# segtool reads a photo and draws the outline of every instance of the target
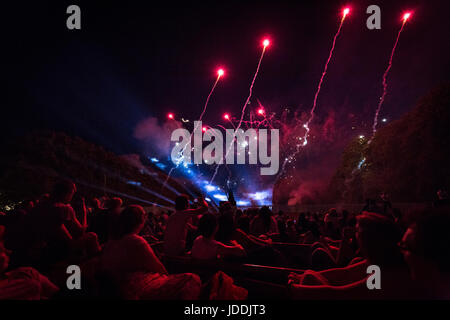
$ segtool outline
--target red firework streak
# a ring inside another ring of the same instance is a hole
[[[242,109],[240,120],[237,127],[235,129],[235,133],[233,137],[232,142],[236,134],[237,130],[239,130],[243,122],[243,120],[245,113],[246,108],[249,103],[252,93],[253,87],[259,71],[266,49],[270,44],[270,40],[266,38],[262,41],[262,43],[263,49],[253,78],[249,89],[249,94]],[[211,184],[215,178],[217,174],[220,164],[218,164],[215,169],[215,171],[209,183]],[[225,157],[227,156],[234,144],[230,144],[230,146],[227,150]]]
[[[346,17],[350,11],[350,7],[345,7],[342,12],[342,17],[337,31],[333,39],[332,46],[330,50],[328,58],[326,62],[314,97],[313,104],[310,112],[310,116],[306,123],[302,126],[305,128],[305,134],[302,140],[304,142],[296,144],[296,150],[293,154],[289,156],[284,160],[280,174],[282,174],[287,163],[294,159],[296,155],[300,152],[300,147],[304,147],[308,142],[307,138],[310,130],[309,125],[312,121],[314,117],[314,114],[317,104],[318,97],[321,89],[322,84],[327,72],[328,66],[330,62],[333,55],[334,50],[336,41],[341,31],[344,21]]]
[[[372,130],[372,136],[368,142],[370,144],[376,132],[376,128],[378,123],[378,119],[379,113],[384,102],[386,94],[387,94],[387,77],[390,70],[392,66],[393,59],[398,42],[401,34],[408,19],[410,18],[411,14],[412,13],[408,12],[403,15],[402,19],[403,21],[400,29],[398,33],[393,47],[391,53],[388,65],[383,75],[382,82],[383,88],[383,92],[380,98],[375,115]]]
[[[346,17],[349,13],[351,9],[347,7],[343,9],[342,16],[339,26],[338,30],[334,36],[332,46],[321,77],[315,94],[312,108],[310,112],[310,117],[306,123],[304,125],[305,130],[306,128],[306,132],[304,137],[302,146],[305,146],[307,143],[307,139],[309,131],[309,125],[313,119],[314,118],[314,114],[317,104],[318,97],[320,92],[323,81],[327,72],[328,66],[333,55],[334,50],[336,41],[341,31],[344,21]]]
[[[190,140],[191,140],[193,135],[198,128],[198,126],[203,117],[205,113],[210,99],[220,79],[224,76],[225,72],[223,68],[219,68],[217,71],[217,77],[208,95],[203,109],[196,126],[195,127],[190,136]],[[161,190],[163,190],[171,176],[171,174],[175,167],[173,167],[169,172]],[[180,158],[184,158],[184,153],[188,145],[190,145],[191,144],[186,144],[183,149],[181,153]],[[173,114],[169,113],[171,114],[168,115],[169,119],[174,119]],[[206,131],[206,127],[203,127],[202,130],[204,132]],[[175,166],[177,167],[182,162],[177,162],[179,163]],[[191,151],[190,149],[189,152]]]
[[[206,111],[209,101],[217,85],[217,84],[221,78],[222,77],[223,77],[225,72],[224,69],[220,68],[217,71],[217,77],[210,92],[207,97],[202,113],[201,113],[198,121],[200,122],[202,120],[203,116]],[[198,128],[196,127],[195,127],[193,132]],[[192,137],[192,134],[191,135]]]

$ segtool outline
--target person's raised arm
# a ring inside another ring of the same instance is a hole
[[[208,210],[208,205],[206,201],[201,197],[198,198],[198,203],[199,207],[195,209],[188,209],[184,211],[188,214],[195,215],[200,215],[206,213]]]
[[[75,238],[82,235],[85,231],[85,227],[79,222],[77,218],[74,210],[71,206],[67,206],[65,210],[68,210],[66,223],[69,224],[65,227],[68,227],[73,235],[75,236]]]
[[[87,219],[87,210],[85,202],[85,198],[83,196],[81,200],[82,202],[82,204],[80,209],[81,211],[81,219],[80,223],[82,227],[86,230],[88,226]]]
[[[342,240],[339,246],[339,250],[337,254],[337,257],[336,262],[338,266],[341,266],[346,264],[354,257],[355,253],[350,245],[351,240],[355,237],[355,232],[354,228],[346,227],[343,230],[342,235],[343,233]]]
[[[231,246],[226,245],[220,242],[217,242],[218,250],[219,254],[225,256],[244,256],[246,253],[244,249],[241,245],[238,244]]]

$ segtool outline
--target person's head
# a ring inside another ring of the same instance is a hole
[[[101,203],[99,199],[95,197],[93,198],[92,198],[90,202],[90,206],[95,210],[97,210],[101,209]]]
[[[218,228],[217,219],[215,215],[211,214],[203,214],[199,221],[198,228],[198,230],[199,234],[206,238],[212,238],[214,237],[216,233]]]
[[[448,194],[445,190],[441,189],[440,188],[437,192],[438,199],[443,200],[448,198]]]
[[[107,208],[113,210],[117,210],[121,208],[123,203],[122,199],[118,197],[114,197],[108,200]]]
[[[235,230],[235,222],[233,216],[229,214],[224,214],[219,216],[218,221],[219,227],[216,236],[216,240],[223,242],[227,242],[231,240],[232,237]]]
[[[336,208],[331,208],[328,212],[329,216],[334,218],[338,216],[338,214]]]
[[[23,209],[24,211],[28,213],[31,209],[32,210],[35,205],[33,201],[34,200],[23,200],[18,206],[19,209]]]
[[[313,223],[309,226],[309,230],[314,238],[317,239],[319,239],[321,235],[320,227],[319,227],[318,223]]]
[[[267,230],[266,232],[270,229],[271,219],[272,213],[268,206],[263,206],[259,209],[259,213],[258,215],[262,220],[264,224],[265,229]]]
[[[243,215],[238,218],[237,218],[236,222],[237,228],[238,228],[245,232],[245,233],[249,233],[250,231],[250,220],[249,216],[245,215]]]
[[[131,234],[138,234],[144,226],[146,218],[146,214],[142,206],[136,205],[129,205],[120,213],[119,218],[117,222],[117,226],[118,232],[117,237],[120,238],[126,235]]]
[[[70,203],[77,190],[75,184],[71,181],[65,180],[59,182],[54,185],[53,190],[51,194],[51,197],[54,202],[69,203]]]
[[[368,260],[371,263],[378,265],[387,267],[402,266],[404,260],[398,247],[398,243],[401,238],[401,230],[392,220],[380,214],[368,212],[364,212],[357,217],[356,236],[358,243],[363,254]]]
[[[427,278],[431,272],[450,275],[450,232],[450,213],[448,208],[440,208],[423,211],[415,223],[410,226],[405,233],[401,242],[399,245],[414,277]]]
[[[220,214],[223,215],[229,214],[230,215],[234,215],[235,212],[234,209],[233,205],[228,201],[223,201],[225,202],[221,202],[219,209]]]
[[[177,196],[175,200],[175,208],[177,211],[181,211],[185,210],[189,208],[189,198],[187,195],[183,194],[178,196]]]

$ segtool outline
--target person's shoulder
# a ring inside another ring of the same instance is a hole
[[[180,217],[180,213],[179,211],[175,211],[175,212],[171,214],[171,215],[167,217],[167,220],[168,222],[171,221],[178,219],[179,215]]]
[[[169,219],[173,217],[173,219],[179,221],[183,221],[183,222],[188,220],[192,217],[195,212],[195,210],[191,209],[185,209],[187,210],[178,211],[171,215]]]
[[[137,247],[150,247],[150,246],[146,240],[143,237],[136,234],[129,234],[131,235],[127,235],[123,238],[122,239],[127,245]]]
[[[201,235],[196,238],[195,239],[193,242],[192,248],[197,248],[202,245],[204,241],[203,236],[202,237]]]
[[[132,233],[134,234],[129,234],[124,236],[122,239],[126,241],[133,242],[146,242],[144,238],[142,236]]]
[[[204,240],[204,237],[201,235],[200,235],[193,241],[196,242],[200,242]]]

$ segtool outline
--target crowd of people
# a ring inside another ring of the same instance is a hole
[[[74,182],[64,181],[55,184],[52,192],[37,199],[22,202],[11,211],[0,214],[0,299],[69,299],[80,295],[85,298],[160,299],[244,299],[253,297],[251,293],[220,267],[222,262],[238,265],[248,264],[295,269],[285,280],[284,286],[291,299],[338,299],[353,298],[412,299],[450,299],[450,211],[447,203],[439,202],[406,215],[393,207],[384,195],[379,201],[369,201],[359,212],[331,209],[323,213],[303,212],[295,215],[279,212],[274,213],[266,206],[241,210],[231,201],[222,202],[217,213],[201,197],[194,203],[185,195],[176,196],[174,210],[151,210],[135,204],[124,205],[123,200],[117,197],[92,198],[88,201],[78,195]],[[207,278],[186,268],[183,273],[171,273],[168,264],[171,259],[182,259],[206,266],[216,262],[219,270]],[[67,267],[73,265],[80,266],[82,287],[81,294],[67,288]],[[374,265],[381,271],[381,290],[369,290],[367,286],[368,268]],[[297,256],[295,249],[308,254]],[[283,247],[290,247],[289,254]]]

